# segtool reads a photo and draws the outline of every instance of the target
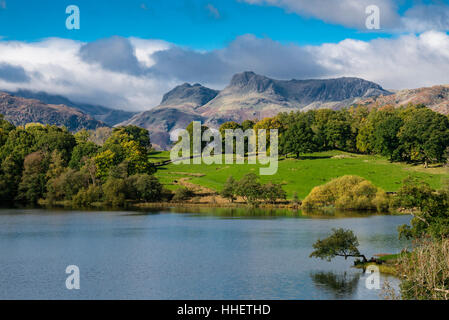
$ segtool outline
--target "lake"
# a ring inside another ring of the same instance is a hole
[[[309,258],[313,243],[319,238],[325,238],[332,228],[342,227],[352,229],[359,238],[361,252],[370,257],[377,253],[398,253],[407,243],[398,240],[396,227],[410,221],[410,216],[358,216],[347,218],[288,216],[266,214],[262,215],[252,212],[207,209],[195,210],[168,209],[143,212],[113,211],[109,212],[49,210],[0,209],[0,299],[380,299],[381,290],[368,290],[365,285],[366,276],[362,270],[352,268],[352,259],[337,258],[332,262]],[[80,271],[80,290],[68,290],[65,286],[67,265],[77,265]],[[395,278],[382,276],[382,282],[386,279],[396,286],[398,282]]]

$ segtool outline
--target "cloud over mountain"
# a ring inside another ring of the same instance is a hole
[[[348,39],[337,43],[329,43],[313,46],[303,46],[292,43],[283,43],[266,38],[259,38],[252,35],[239,36],[223,48],[208,50],[195,50],[158,40],[115,37],[85,43],[77,41],[57,38],[46,39],[38,42],[0,41],[0,89],[14,91],[20,88],[47,92],[67,96],[73,101],[104,105],[127,110],[145,110],[156,106],[164,93],[178,84],[186,82],[197,82],[214,89],[223,89],[233,74],[248,70],[278,79],[301,79],[343,77],[359,77],[373,81],[389,89],[413,88],[448,83],[449,65],[449,37],[445,32],[429,31],[417,35],[407,34],[389,38],[366,41]]]
[[[105,69],[110,71],[127,73],[133,75],[140,75],[143,71],[141,66],[135,54],[135,50],[130,41],[122,37],[114,36],[112,37],[98,40],[84,45],[80,48],[79,53],[82,60],[88,63],[97,63]]]
[[[19,82],[19,83],[28,82],[30,79],[23,67],[19,66],[15,66],[7,63],[0,63],[0,79],[2,79],[8,82],[16,83]]]

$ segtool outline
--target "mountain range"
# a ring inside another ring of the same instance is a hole
[[[176,87],[164,95],[159,105],[149,110],[139,113],[117,110],[101,106],[73,102],[65,97],[46,93],[21,90],[12,93],[0,92],[0,113],[4,114],[6,119],[17,125],[29,122],[38,122],[64,125],[73,131],[83,128],[92,129],[102,126],[137,125],[149,130],[152,143],[157,149],[168,149],[171,145],[170,134],[177,129],[184,128],[192,121],[200,121],[210,127],[216,128],[226,121],[242,121],[246,119],[260,119],[273,116],[280,112],[301,111],[322,108],[338,109],[356,104],[365,105],[369,107],[381,107],[387,105],[399,106],[411,103],[416,104],[423,103],[435,111],[445,114],[449,114],[449,85],[441,85],[428,88],[410,89],[393,92],[384,89],[378,84],[358,78],[347,77],[334,79],[290,80],[277,80],[251,72],[243,72],[233,76],[228,86],[221,90],[214,90],[198,84],[185,83]]]
[[[170,132],[179,128],[185,128],[192,120],[201,121],[210,127],[216,127],[227,121],[242,121],[246,119],[259,119],[273,116],[280,112],[285,112],[323,108],[340,108],[351,105],[363,99],[393,94],[375,83],[357,78],[345,78],[318,80],[276,80],[250,72],[243,72],[233,76],[228,86],[220,91],[210,89],[198,84],[191,85],[186,83],[173,89],[164,96],[159,106],[136,115],[120,124],[123,125],[136,125],[148,129],[153,143],[162,149],[167,149],[170,144]]]

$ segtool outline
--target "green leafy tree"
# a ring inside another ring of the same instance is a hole
[[[55,150],[61,153],[63,159],[67,162],[70,160],[70,156],[75,145],[76,145],[76,141],[74,137],[66,128],[62,128],[52,125],[48,125],[44,126],[30,126],[25,130],[30,133],[34,136],[33,152],[38,150],[50,154]]]
[[[44,156],[42,152],[38,151],[30,154],[25,157],[24,164],[24,168],[21,181],[19,185],[17,199],[18,201],[22,201],[31,204],[36,204],[39,199],[44,195],[46,182],[45,176],[45,172],[43,163],[44,159]]]
[[[174,195],[172,199],[174,202],[178,202],[182,201],[187,200],[192,197],[193,197],[194,193],[193,191],[185,187],[182,187],[175,190]]]
[[[73,169],[78,169],[78,170],[83,166],[85,161],[89,158],[93,157],[98,151],[99,147],[95,144],[92,142],[88,141],[86,142],[81,142],[77,144],[74,148],[72,152],[71,157],[69,164],[69,167]]]
[[[143,129],[139,131],[137,127],[131,126],[126,127],[121,127],[114,130],[111,136],[107,139],[102,148],[102,152],[96,157],[99,157],[101,161],[101,168],[99,168],[99,174],[107,174],[107,172],[111,166],[115,166],[124,161],[128,161],[128,174],[131,175],[138,173],[146,173],[150,174],[155,172],[155,168],[148,160],[148,153],[151,145],[148,136],[148,131]]]
[[[358,248],[359,244],[358,240],[352,230],[347,230],[340,228],[338,229],[332,229],[332,234],[328,237],[322,240],[317,240],[313,246],[314,250],[310,255],[310,257],[314,257],[329,261],[338,256],[343,257],[346,259],[349,257],[357,257],[362,258],[365,263],[367,260],[365,256],[359,252]]]
[[[398,135],[403,125],[403,121],[400,117],[393,113],[390,113],[388,116],[378,122],[377,123],[374,130],[373,135],[374,144],[373,148],[376,153],[389,157],[391,161],[397,160],[401,160],[401,152],[400,146],[399,139]]]
[[[314,133],[309,125],[306,121],[300,121],[290,126],[281,137],[281,149],[284,154],[294,153],[299,160],[300,154],[314,152],[318,149],[314,139]]]
[[[231,176],[227,179],[227,180],[220,194],[222,197],[227,199],[232,202],[237,199],[236,198],[235,193],[236,183],[235,179]]]
[[[2,203],[9,203],[13,202],[17,194],[18,187],[21,180],[23,168],[23,159],[19,154],[14,153],[5,158],[1,163],[0,186],[0,199]]]
[[[241,123],[241,127],[243,131],[250,129],[252,129],[254,127],[255,123],[253,120],[245,120]]]
[[[103,194],[101,186],[95,185],[88,185],[90,186],[86,189],[82,189],[73,197],[72,202],[74,205],[83,207],[87,207],[92,206],[95,202],[100,202],[103,196]]]
[[[114,135],[118,132],[123,132],[127,134],[130,138],[131,140],[136,141],[139,145],[148,150],[152,147],[150,139],[149,132],[147,129],[132,125],[122,127],[114,128],[113,133]]]
[[[115,159],[116,154],[112,151],[108,149],[96,155],[94,159],[97,170],[96,171],[97,176],[101,178],[105,178],[108,174],[109,173],[109,169],[115,165],[114,161]]]
[[[351,141],[352,135],[351,125],[348,121],[344,120],[335,119],[331,119],[326,125],[324,133],[329,146],[335,149],[345,150],[349,141]]]
[[[281,184],[278,184],[270,182],[266,184],[263,184],[261,188],[262,196],[265,201],[270,203],[275,204],[277,200],[285,200],[286,198],[286,193],[283,189]]]
[[[259,177],[253,173],[250,173],[245,175],[242,179],[240,179],[236,185],[235,192],[236,195],[241,197],[249,204],[255,204],[258,200],[262,198],[262,187],[259,181]]]
[[[14,130],[15,128],[12,124],[5,120],[2,114],[0,114],[0,147],[4,145],[6,142],[10,131]],[[0,160],[1,162],[1,158]]]
[[[226,148],[225,143],[226,134],[226,130],[235,130],[239,129],[243,130],[241,125],[236,122],[232,121],[228,122],[224,122],[219,128],[219,131],[221,135],[222,141],[222,146],[223,154],[226,150],[224,149]],[[233,151],[235,154],[236,150],[236,140],[237,140],[234,136],[233,141]],[[245,145],[245,150],[247,150],[247,141],[246,136],[244,141]]]
[[[127,190],[125,180],[123,179],[114,178],[110,177],[106,181],[103,186],[103,196],[104,202],[108,205],[115,207],[119,207],[124,206],[125,203]]]
[[[127,179],[128,189],[128,193],[130,199],[141,200],[149,202],[156,201],[160,200],[162,196],[162,185],[157,178],[151,175],[145,174],[137,174],[132,176]]]
[[[405,160],[423,162],[427,168],[428,163],[445,161],[444,157],[446,149],[449,145],[449,121],[446,116],[436,113],[429,109],[421,107],[416,108],[411,108],[405,118],[404,123],[398,135],[400,143],[403,149]]]
[[[73,169],[67,168],[63,173],[48,180],[47,184],[47,188],[46,199],[51,205],[54,201],[65,200],[72,200],[75,195],[77,195],[80,190],[89,186],[88,181],[88,177],[81,172]]]
[[[425,182],[413,178],[409,178],[404,181],[402,186],[397,195],[397,206],[408,209],[413,213],[413,217],[411,221],[411,225],[404,225],[399,227],[399,231],[400,237],[411,238],[422,238],[428,236],[438,239],[449,236],[449,194],[444,190],[439,191],[432,188]]]

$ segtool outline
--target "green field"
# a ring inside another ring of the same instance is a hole
[[[335,178],[345,175],[358,175],[368,180],[386,191],[396,191],[400,188],[402,181],[410,175],[421,178],[435,188],[439,188],[443,180],[449,177],[449,170],[443,167],[434,167],[426,169],[421,165],[414,166],[402,163],[391,163],[386,159],[379,156],[359,155],[336,151],[307,154],[301,160],[280,158],[278,172],[272,176],[261,176],[261,182],[267,182],[272,181],[276,183],[283,183],[289,199],[296,191],[300,199],[304,199],[313,187],[323,184]],[[259,173],[259,165],[239,165],[235,164],[209,165],[202,164],[178,165],[170,164],[159,169],[156,175],[167,188],[172,190],[179,187],[173,184],[174,180],[189,177],[189,182],[216,190],[221,190],[223,184],[230,175],[237,179],[250,172]],[[157,162],[169,158],[169,152],[156,152],[151,155],[153,161]]]

